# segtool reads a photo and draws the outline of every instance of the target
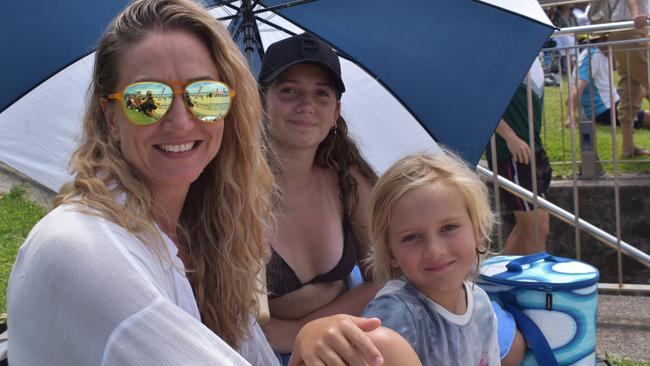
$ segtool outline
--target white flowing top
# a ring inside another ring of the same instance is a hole
[[[249,365],[278,365],[277,360],[257,323],[252,323],[251,336],[237,352],[201,323],[198,308],[175,245],[164,233],[160,232],[173,263],[163,263],[157,254],[120,226],[99,217],[80,212],[75,205],[63,205],[53,210],[34,227],[20,250],[8,284],[8,355],[11,365],[66,365]]]

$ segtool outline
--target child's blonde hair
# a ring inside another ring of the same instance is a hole
[[[380,177],[371,194],[370,210],[371,222],[370,234],[373,245],[371,252],[370,263],[373,270],[374,280],[382,283],[402,275],[401,270],[390,265],[391,255],[388,240],[388,231],[392,210],[398,200],[406,193],[423,186],[440,182],[450,188],[455,188],[463,198],[473,227],[474,235],[481,243],[477,249],[477,267],[479,263],[480,256],[487,253],[495,219],[490,206],[487,187],[473,170],[459,157],[449,150],[444,149],[440,152],[435,154],[416,154],[402,158],[393,165]]]

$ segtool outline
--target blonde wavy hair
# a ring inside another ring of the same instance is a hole
[[[450,151],[443,148],[441,152],[434,154],[415,154],[402,158],[393,165],[380,177],[371,194],[370,210],[371,220],[370,235],[372,244],[370,262],[375,281],[382,283],[402,275],[401,270],[390,265],[392,255],[389,247],[388,232],[392,209],[400,198],[405,194],[417,188],[431,184],[438,183],[448,187],[453,187],[462,196],[473,226],[474,234],[481,243],[477,249],[477,269],[480,261],[480,257],[488,252],[492,230],[495,222],[495,218],[490,207],[488,191],[486,186],[472,169],[459,157]]]
[[[273,188],[273,178],[262,149],[261,104],[256,83],[245,60],[226,29],[203,8],[190,0],[136,0],[117,16],[106,31],[97,48],[90,94],[84,118],[82,143],[72,157],[71,168],[76,174],[74,181],[62,188],[55,204],[73,203],[90,209],[127,230],[161,253],[162,237],[158,234],[153,216],[154,197],[143,177],[122,155],[119,143],[111,138],[99,101],[108,94],[116,91],[121,59],[126,52],[152,32],[181,30],[196,36],[209,50],[223,80],[238,93],[224,124],[223,140],[219,152],[189,189],[179,222],[180,234],[187,244],[189,275],[203,323],[233,347],[238,347],[247,335],[251,314],[256,315],[256,297],[262,287],[256,276],[262,269],[267,253],[263,240],[271,215],[270,195]],[[117,202],[115,196],[125,192],[126,202]]]

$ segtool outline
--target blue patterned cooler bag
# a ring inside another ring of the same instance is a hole
[[[560,365],[593,366],[596,362],[597,285],[599,273],[595,267],[573,259],[558,257],[543,252],[525,256],[497,256],[488,259],[482,264],[477,284],[487,292],[492,300],[498,302],[504,309],[512,314],[519,330],[527,341],[528,349],[522,365],[528,366],[535,365],[545,366]]]

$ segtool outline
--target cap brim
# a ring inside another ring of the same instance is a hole
[[[335,85],[334,86],[341,95],[345,90],[345,86],[342,80],[338,75],[336,71],[321,61],[316,59],[302,59],[285,65],[282,67],[269,74],[264,78],[258,80],[258,83],[263,86],[268,86],[282,74],[290,68],[298,64],[312,64],[320,67],[324,69],[329,73],[332,78]]]

